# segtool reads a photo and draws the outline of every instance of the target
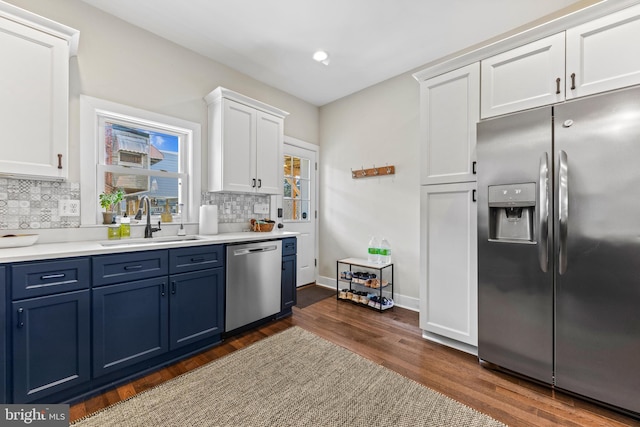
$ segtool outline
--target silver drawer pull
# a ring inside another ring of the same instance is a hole
[[[137,270],[142,268],[144,266],[140,265],[134,265],[130,266],[125,266],[124,269],[127,270]]]
[[[55,274],[45,275],[41,276],[40,280],[47,280],[61,278],[63,278],[67,275],[63,273],[59,273],[61,274]]]

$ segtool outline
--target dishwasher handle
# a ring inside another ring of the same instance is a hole
[[[250,248],[246,248],[234,250],[233,254],[234,256],[238,256],[245,255],[253,253],[259,253],[264,252],[273,251],[278,249],[277,245],[270,245],[268,246],[254,247]]]

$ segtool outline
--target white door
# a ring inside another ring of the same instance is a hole
[[[313,283],[316,279],[316,191],[316,164],[317,146],[285,136],[284,150],[283,197],[282,203],[283,213],[282,222],[284,226],[283,230],[299,232],[297,240],[297,286]]]

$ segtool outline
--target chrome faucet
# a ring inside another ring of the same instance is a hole
[[[146,224],[144,232],[144,238],[151,238],[153,237],[152,233],[156,231],[161,231],[160,224],[162,222],[158,221],[158,228],[151,227],[150,220],[150,200],[148,195],[144,195],[139,198],[140,203],[138,211],[134,218],[139,221],[142,217],[143,202],[146,202],[144,206],[146,210]]]

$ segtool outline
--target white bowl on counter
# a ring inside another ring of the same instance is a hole
[[[36,243],[40,235],[34,234],[8,234],[6,235],[0,236],[0,248],[12,248],[17,247],[30,246]]]

